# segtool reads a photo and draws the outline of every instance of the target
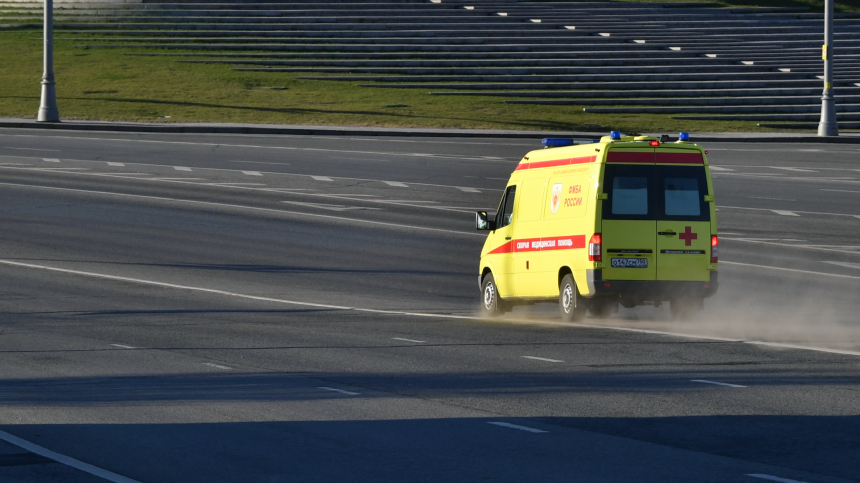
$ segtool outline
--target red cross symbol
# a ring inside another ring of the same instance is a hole
[[[690,226],[686,226],[684,233],[679,234],[679,238],[685,241],[685,246],[691,246],[692,240],[696,240],[698,237],[696,233],[692,233],[692,230]]]

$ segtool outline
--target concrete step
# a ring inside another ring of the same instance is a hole
[[[776,96],[772,97],[764,96],[734,97],[670,97],[648,98],[626,98],[622,97],[612,98],[585,98],[558,100],[536,99],[508,100],[504,102],[512,104],[548,105],[565,105],[614,106],[621,109],[634,108],[640,106],[656,106],[669,108],[669,106],[714,106],[725,107],[731,112],[741,112],[732,107],[747,106],[766,106],[821,105],[821,92],[816,96]],[[837,99],[837,104],[860,104],[860,95],[851,96],[839,95]],[[697,91],[679,90],[675,93],[679,96],[695,96]],[[589,110],[586,112],[597,112]]]
[[[562,105],[567,102],[581,103],[586,101],[607,100],[614,102],[623,98],[627,104],[637,103],[644,99],[650,99],[656,102],[660,99],[675,99],[682,95],[697,99],[715,98],[715,102],[719,103],[736,98],[763,96],[779,99],[790,99],[821,98],[822,88],[819,82],[813,87],[742,88],[712,89],[689,87],[676,87],[664,89],[638,90],[634,89],[624,90],[572,90],[516,91],[474,91],[430,92],[431,95],[452,96],[530,97],[542,99],[515,100],[505,101],[513,103],[558,103]],[[844,87],[836,87],[836,96],[841,102],[848,98],[860,98],[860,87]],[[434,88],[437,84],[426,84],[416,88]],[[516,83],[509,87],[516,87]]]
[[[717,115],[672,116],[673,119],[686,120],[708,120],[731,121],[795,121],[816,122],[820,120],[820,113],[815,113],[811,114],[739,114]],[[852,113],[837,113],[837,122],[841,123],[848,121],[860,121],[860,112]]]
[[[821,109],[820,98],[818,104],[790,105],[746,106],[683,106],[661,107],[619,107],[597,108],[583,108],[583,112],[592,113],[659,114],[702,114],[711,113],[716,114],[720,113],[735,114],[756,114],[760,113],[767,114],[791,114],[820,113]],[[836,104],[836,112],[860,112],[860,104]]]

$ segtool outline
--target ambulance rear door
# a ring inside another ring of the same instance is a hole
[[[655,184],[655,149],[649,148],[615,149],[608,151],[603,180],[603,191],[608,197],[603,203],[601,228],[604,266],[602,275],[604,280],[657,280],[657,261],[655,253],[657,249],[656,234],[657,230]]]
[[[657,280],[672,281],[708,281],[710,277],[709,269],[711,228],[710,207],[705,197],[709,195],[706,171],[701,153],[697,150],[659,149],[656,154],[657,242]]]

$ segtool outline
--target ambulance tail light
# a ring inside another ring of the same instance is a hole
[[[711,240],[711,263],[718,263],[718,247],[719,243],[717,235],[712,235]]]
[[[588,257],[589,261],[594,261],[598,262],[602,261],[602,251],[601,234],[595,232],[590,239],[589,244],[589,252]]]
[[[660,142],[656,140],[652,140],[651,142],[650,140],[650,145],[655,147],[660,145]]]

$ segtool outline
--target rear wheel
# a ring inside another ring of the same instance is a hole
[[[572,322],[580,320],[584,314],[585,310],[583,302],[580,298],[576,285],[573,279],[572,275],[568,274],[564,276],[560,285],[559,304],[561,319],[566,322]]]
[[[499,296],[497,287],[492,274],[488,273],[484,278],[482,284],[482,312],[485,316],[494,317],[501,316],[504,312],[504,306]]]

